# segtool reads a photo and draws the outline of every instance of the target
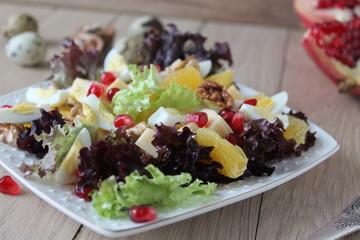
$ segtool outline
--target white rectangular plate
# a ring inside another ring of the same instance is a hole
[[[74,195],[74,187],[61,185],[54,182],[49,178],[40,179],[35,177],[29,180],[25,179],[19,169],[20,164],[24,161],[34,161],[35,158],[24,152],[4,143],[0,143],[0,164],[13,176],[41,198],[62,212],[91,229],[103,235],[110,237],[117,237],[129,235],[160,227],[205,213],[251,197],[266,191],[284,183],[298,176],[314,167],[331,156],[339,149],[339,145],[330,135],[313,123],[309,122],[312,132],[316,132],[317,141],[313,147],[299,157],[294,157],[288,158],[279,163],[275,164],[276,169],[271,176],[255,177],[251,177],[239,181],[224,185],[218,185],[218,189],[214,196],[210,197],[197,197],[191,198],[177,207],[158,208],[158,218],[153,222],[142,224],[138,224],[131,221],[126,217],[120,219],[112,220],[98,216],[92,207],[91,203],[87,202],[79,198]],[[13,105],[18,102],[24,101],[26,89],[22,89],[0,97],[1,104],[9,104]],[[257,93],[256,91],[241,85],[239,86],[244,96],[249,96]],[[45,86],[49,83],[41,83],[36,86]]]

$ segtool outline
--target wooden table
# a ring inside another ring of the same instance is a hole
[[[235,80],[270,95],[285,89],[290,95],[289,106],[304,111],[310,119],[334,136],[341,145],[340,151],[325,162],[299,177],[268,192],[197,217],[154,230],[121,239],[281,239],[305,239],[333,218],[360,193],[360,180],[359,176],[360,164],[360,126],[360,100],[347,95],[338,94],[336,89],[307,57],[299,42],[303,32],[300,28],[286,27],[282,25],[257,24],[198,19],[187,19],[164,17],[163,22],[174,22],[183,30],[198,31],[208,37],[210,43],[217,41],[228,41],[232,49],[234,61]],[[22,193],[18,196],[0,195],[0,240],[24,239],[107,239],[81,225],[52,207],[22,186]],[[79,25],[96,21],[102,24],[112,23],[118,29],[118,36],[125,34],[128,25],[137,15],[112,12],[110,7],[101,11],[88,8],[61,7],[49,4],[37,4],[27,5],[0,1],[0,21],[3,22],[10,13],[25,11],[37,17],[40,23],[40,33],[46,40],[49,47],[46,60],[48,62],[52,55],[59,52],[59,42],[65,35],[73,33]],[[4,53],[5,40],[1,38],[0,59],[1,84],[0,95],[42,81],[51,74],[47,63],[37,68],[21,68],[9,62]],[[360,239],[360,233],[356,233],[345,239]],[[0,177],[8,173],[0,167]]]

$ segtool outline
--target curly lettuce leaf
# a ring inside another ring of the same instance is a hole
[[[75,43],[73,40],[67,38],[63,40],[62,45],[63,49],[61,55],[56,55],[51,59],[50,66],[52,71],[52,75],[51,79],[55,85],[59,88],[67,88],[71,86],[75,78],[79,77],[94,80],[100,63],[100,52],[96,50],[92,50],[90,51],[86,50],[82,51]]]
[[[36,141],[41,142],[43,147],[49,149],[48,153],[38,162],[31,166],[22,165],[22,169],[26,172],[27,177],[31,176],[34,172],[38,173],[40,177],[46,176],[46,172],[55,172],[60,165],[70,149],[79,133],[83,128],[87,128],[91,136],[92,140],[95,140],[97,135],[97,127],[93,125],[89,125],[79,122],[76,126],[72,126],[70,123],[66,123],[64,126],[56,125],[52,127],[50,133],[43,132],[40,134],[35,134]]]
[[[197,179],[191,183],[192,179],[190,174],[186,173],[182,173],[178,175],[165,175],[157,168],[152,165],[148,165],[145,169],[150,173],[151,177],[144,175],[140,175],[138,171],[135,171],[125,178],[125,182],[116,183],[115,177],[113,176],[102,182],[98,191],[95,191],[92,195],[92,204],[99,215],[109,218],[120,216],[125,214],[121,209],[137,205],[159,204],[165,206],[174,206],[184,201],[193,195],[212,195],[216,190],[216,183],[209,183],[205,184],[201,181]]]
[[[154,65],[150,65],[150,67],[144,67],[142,73],[136,65],[129,65],[129,74],[132,81],[130,85],[130,87],[133,92],[149,92],[156,93],[160,88],[158,85],[158,75],[156,67]]]
[[[158,79],[157,70],[152,64],[149,69],[145,67],[143,73],[138,69],[136,65],[129,65],[129,73],[131,77],[132,81],[130,85],[130,89],[126,89],[118,92],[113,98],[112,103],[113,107],[113,111],[115,115],[123,114],[127,114],[131,116],[134,120],[139,113],[151,107],[150,101],[151,94],[156,94],[161,90],[157,83],[158,83]]]
[[[113,113],[116,115],[122,114],[126,114],[130,115],[133,119],[136,119],[137,115],[141,112],[147,109],[151,106],[150,101],[151,94],[148,93],[136,92],[133,91],[128,89],[124,89],[116,93],[116,94],[113,98],[112,102],[113,106]]]
[[[171,85],[167,89],[163,91],[156,101],[154,102],[153,106],[157,109],[162,106],[162,107],[169,108],[174,108],[179,110],[183,110],[198,106],[202,103],[196,95],[196,91],[192,90],[185,86],[180,85],[176,83],[171,83]]]

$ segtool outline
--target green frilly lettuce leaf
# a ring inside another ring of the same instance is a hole
[[[197,179],[191,183],[193,177],[188,173],[182,173],[178,175],[165,175],[157,168],[152,165],[148,165],[145,169],[151,174],[152,178],[142,175],[135,171],[125,178],[125,182],[121,182],[117,183],[114,176],[111,177],[101,183],[99,189],[92,194],[92,204],[99,215],[109,218],[125,215],[127,213],[120,210],[136,205],[144,205],[159,204],[163,206],[174,206],[179,204],[193,195],[212,195],[216,190],[216,183],[209,183],[205,184],[200,180]]]

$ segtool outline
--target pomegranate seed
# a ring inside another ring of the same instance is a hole
[[[229,124],[235,113],[235,112],[229,109],[224,109],[222,110],[218,113],[228,124]]]
[[[349,21],[344,23],[340,22],[334,21],[325,22],[321,24],[314,24],[311,29],[311,36],[313,37],[316,44],[319,48],[323,49],[326,55],[334,59],[351,68],[355,68],[357,62],[360,58],[360,54],[355,50],[359,49],[360,43],[360,17],[355,16]]]
[[[101,76],[100,78],[101,82],[105,85],[109,85],[113,83],[116,79],[116,76],[111,72],[104,72]]]
[[[244,104],[253,105],[251,106],[256,106],[257,104],[257,99],[249,99],[247,100],[246,100],[242,103]]]
[[[104,90],[104,89],[100,84],[96,83],[92,83],[88,91],[87,96],[91,95],[92,94],[97,95],[95,96],[99,97],[103,94]]]
[[[239,134],[244,131],[244,115],[242,111],[237,111],[232,118],[230,123],[229,124],[231,128],[234,132],[234,133]]]
[[[155,220],[157,217],[157,212],[156,208],[152,207],[144,206],[132,206],[129,210],[129,216],[131,220],[137,223],[141,223],[148,222]]]
[[[348,8],[352,9],[356,7],[357,4],[358,6],[358,1],[356,0],[318,0],[318,3],[317,8],[321,9],[334,8],[334,7],[344,9],[344,8]]]
[[[89,193],[93,190],[89,188],[82,188],[78,186],[80,185],[76,185],[75,190],[75,195],[81,198],[82,198],[87,201],[91,201],[91,199],[89,195]]]
[[[108,100],[111,102],[113,98],[114,95],[119,91],[121,90],[118,88],[112,88],[108,91],[107,96]]]
[[[226,136],[226,140],[227,140],[234,145],[242,146],[240,145],[242,145],[242,141],[241,137],[233,133],[231,133]]]
[[[159,65],[153,64],[155,68],[156,68],[158,72],[161,72],[161,67]],[[147,67],[149,70],[151,65],[145,65],[147,66],[143,66],[143,67],[139,69],[143,72],[144,69],[142,68]]]
[[[10,105],[2,105],[0,108],[12,108],[12,106]]]
[[[204,112],[195,112],[197,113],[187,114],[186,117],[186,123],[188,123],[192,122],[196,123],[199,128],[203,127],[207,124],[208,120],[208,117],[206,113]]]
[[[14,195],[20,194],[21,190],[19,186],[10,176],[6,175],[6,176],[0,178],[0,192],[5,194]]]
[[[117,116],[114,119],[114,125],[117,129],[118,128],[122,126],[134,127],[132,126],[134,126],[134,122],[131,116],[126,114],[121,114]]]

